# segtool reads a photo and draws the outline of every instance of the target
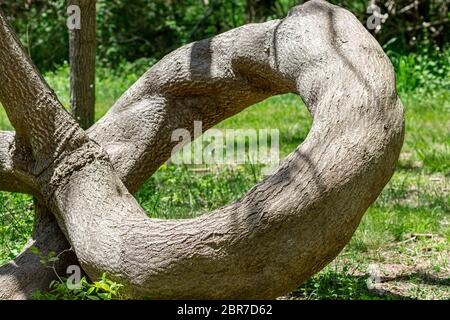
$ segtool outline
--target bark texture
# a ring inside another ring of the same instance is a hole
[[[185,46],[170,54],[153,67],[119,99],[106,116],[85,133],[62,108],[40,79],[34,79],[23,91],[38,90],[35,95],[45,95],[44,103],[26,102],[28,94],[20,98],[20,105],[10,98],[9,90],[0,86],[0,99],[17,131],[16,137],[33,156],[35,170],[22,170],[33,177],[33,184],[50,209],[84,269],[93,279],[105,272],[112,278],[123,283],[130,297],[175,298],[274,298],[293,289],[331,261],[348,242],[367,208],[377,197],[393,173],[403,140],[403,109],[396,93],[393,69],[383,50],[350,12],[322,1],[311,1],[292,9],[286,19],[244,26],[215,37]],[[169,156],[174,142],[170,141],[172,130],[182,127],[192,129],[194,120],[202,120],[204,130],[267,97],[288,92],[299,93],[314,118],[310,133],[304,142],[284,160],[278,169],[236,202],[195,219],[172,221],[149,219],[131,195]],[[0,64],[16,55],[21,62],[13,73],[30,80],[23,71],[35,72],[31,64],[9,36],[10,32],[3,22],[0,31]],[[15,78],[6,67],[1,69],[0,80]],[[39,122],[48,124],[43,129],[34,129]],[[36,150],[45,150],[44,157]]]
[[[95,71],[96,49],[96,0],[70,0],[68,5],[75,5],[79,6],[81,14],[81,29],[74,29],[69,31],[70,36],[69,39],[70,63],[71,112],[73,116],[80,124],[83,129],[87,129],[94,123],[95,111]]]

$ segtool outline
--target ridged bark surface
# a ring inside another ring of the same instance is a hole
[[[393,68],[380,46],[350,12],[322,1],[312,1],[292,9],[285,19],[243,26],[215,37],[185,46],[168,55],[153,67],[124,94],[103,119],[85,133],[62,110],[50,92],[42,104],[15,105],[6,91],[0,87],[0,97],[23,144],[34,156],[35,168],[42,168],[38,176],[32,170],[33,184],[54,215],[87,274],[94,279],[105,272],[112,278],[123,283],[130,297],[174,298],[274,298],[293,289],[331,261],[349,241],[363,214],[379,194],[393,173],[403,140],[403,109],[396,92]],[[299,93],[314,118],[310,133],[304,142],[282,162],[279,168],[236,202],[198,218],[179,221],[149,219],[131,195],[170,155],[174,142],[170,141],[172,130],[183,127],[192,130],[194,120],[201,120],[205,129],[268,97],[288,92]],[[8,28],[2,26],[0,33],[0,64],[15,51],[18,59],[25,59],[23,52],[8,49]],[[28,115],[48,125],[41,131],[27,125],[21,136],[23,125],[28,123]],[[7,79],[9,71],[1,69],[0,80]],[[7,284],[0,275],[0,294]],[[36,150],[45,150],[45,156],[36,157]],[[27,91],[43,85],[30,83]],[[22,69],[33,70],[22,61]]]

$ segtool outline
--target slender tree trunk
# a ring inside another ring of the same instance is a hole
[[[71,111],[73,116],[80,124],[83,129],[87,129],[94,123],[95,111],[95,79],[96,37],[96,0],[70,0],[68,5],[75,5],[79,6],[81,14],[80,29],[70,29],[70,61],[71,73],[70,77],[71,99]]]
[[[273,8],[275,4],[275,0],[247,0],[246,3],[246,14],[247,22],[261,22],[267,19],[268,17],[272,12]]]

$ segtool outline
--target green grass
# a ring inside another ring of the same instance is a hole
[[[420,299],[425,298],[450,299],[448,280],[450,273],[448,258],[450,249],[449,170],[450,148],[450,91],[448,85],[448,67],[444,68],[444,74],[428,63],[421,69],[414,66],[418,58],[395,56],[394,61],[397,70],[399,93],[405,106],[406,128],[405,142],[400,158],[397,171],[376,202],[370,207],[351,241],[336,260],[285,299]],[[135,197],[151,217],[166,218],[183,218],[194,217],[222,206],[240,197],[262,178],[259,168],[251,165],[237,166],[205,167],[200,171],[184,166],[164,165],[141,189]],[[285,95],[272,98],[251,107],[218,125],[218,128],[272,128],[280,130],[280,154],[283,158],[305,139],[311,125],[311,118],[301,101],[296,95]],[[0,263],[15,257],[31,233],[33,218],[32,201],[30,197],[16,194],[0,193]],[[97,83],[97,119],[103,115],[113,103],[138,77],[145,68],[145,60],[135,65],[121,66],[114,74],[104,69],[99,69]],[[46,78],[67,108],[68,104],[68,67],[64,66],[53,74],[47,74]],[[387,280],[382,283],[382,289],[368,290],[366,282],[368,278],[367,268],[372,262],[387,272]],[[0,129],[12,129],[3,111],[0,107]],[[432,75],[415,75],[423,70],[431,69]],[[446,56],[440,59],[445,62]]]
[[[26,195],[0,192],[0,264],[12,259],[19,254],[21,249],[27,240],[31,235],[34,217],[32,198]]]

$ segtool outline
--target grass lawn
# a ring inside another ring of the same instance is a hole
[[[444,88],[434,88],[430,91],[418,88],[414,90],[399,90],[406,112],[406,136],[397,171],[376,202],[370,207],[351,241],[335,261],[296,290],[281,299],[450,299],[450,213],[449,209],[450,109],[450,92]],[[259,168],[251,165],[210,167],[194,171],[184,166],[164,165],[143,187],[136,196],[151,217],[168,218],[180,218],[193,217],[224,205],[240,197],[262,178]],[[305,139],[311,124],[311,118],[302,102],[296,95],[285,95],[272,98],[251,107],[218,125],[219,128],[267,128],[280,129],[280,154],[283,158]],[[16,256],[31,232],[33,220],[33,207],[31,197],[19,194],[0,193],[0,264]],[[97,118],[101,117],[124,90],[138,78],[135,67],[122,66],[115,76],[103,70],[99,71],[97,86]],[[62,67],[56,73],[45,75],[65,106],[69,104],[67,67]],[[0,129],[7,130],[12,129],[3,111],[0,107]],[[409,81],[402,71],[398,78]]]

